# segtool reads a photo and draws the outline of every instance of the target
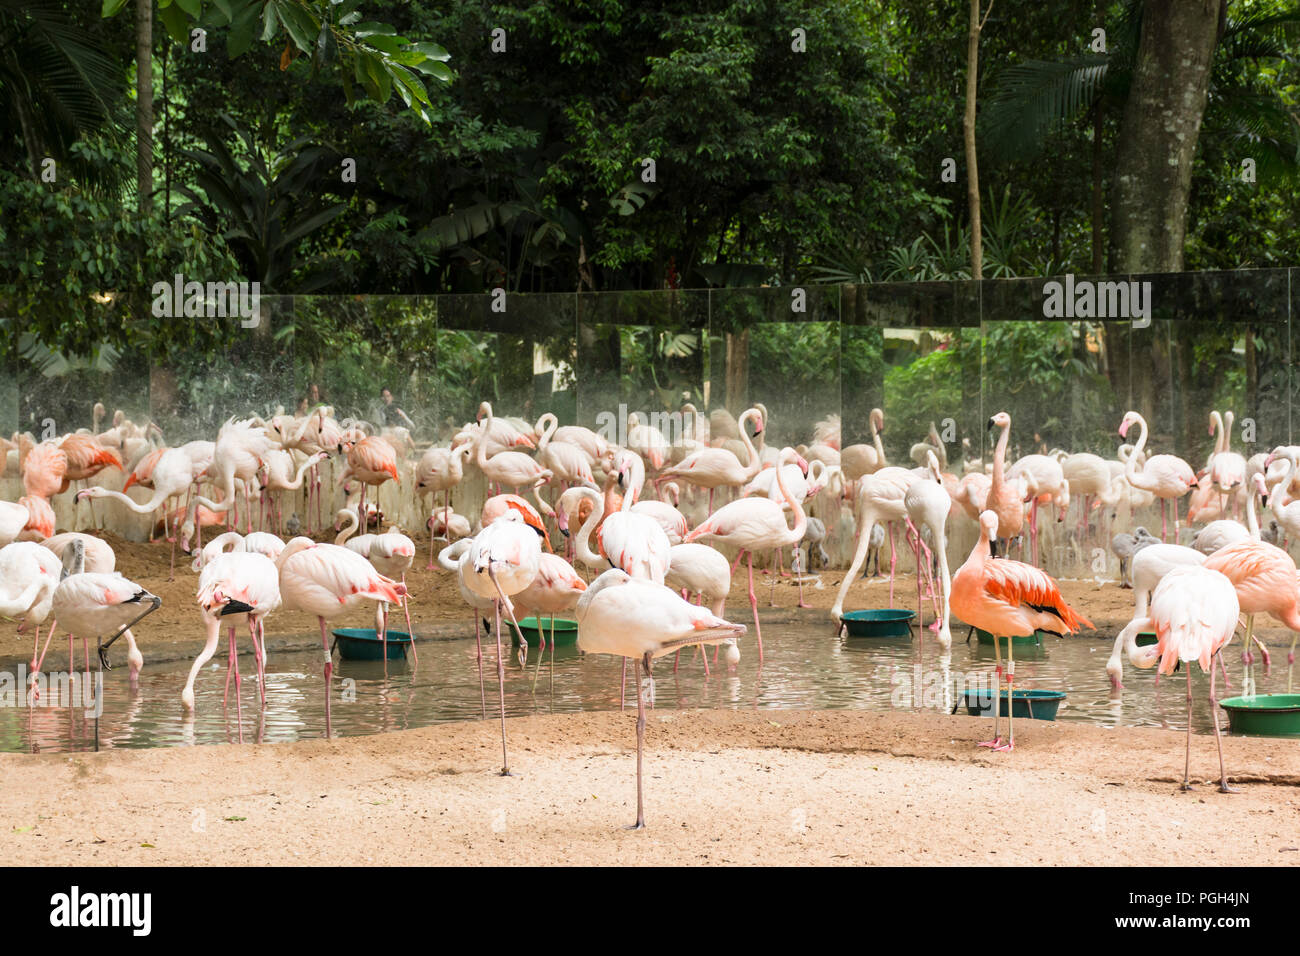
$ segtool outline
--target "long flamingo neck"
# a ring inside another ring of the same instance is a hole
[[[583,524],[579,532],[575,548],[578,557],[586,563],[596,566],[600,564],[600,557],[593,552],[590,547],[590,537],[596,527],[604,517],[605,511],[605,504],[601,495],[588,491],[584,496],[593,501],[593,508],[591,513]]]
[[[789,505],[794,515],[794,525],[791,531],[795,541],[799,541],[804,535],[807,523],[807,517],[800,503],[789,491],[784,483],[782,472],[785,462],[778,462],[775,475],[778,487],[785,500]]]
[[[1009,438],[1009,424],[1003,427],[995,448],[993,467],[993,480],[999,483],[1003,483],[1005,479],[1004,470],[1005,456]]]

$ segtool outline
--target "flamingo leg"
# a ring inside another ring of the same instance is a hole
[[[1216,698],[1214,681],[1215,675],[1213,667],[1211,665],[1210,683],[1211,714],[1215,733],[1216,745],[1220,766],[1220,791],[1224,793],[1237,792],[1236,788],[1232,788],[1228,784],[1223,762],[1220,728],[1217,713],[1217,708],[1214,704]],[[1221,656],[1220,650],[1215,656]],[[1190,678],[1190,664],[1189,666],[1189,680]]]
[[[894,595],[895,573],[897,558],[895,532],[894,522],[890,521],[888,524],[889,538],[891,550],[891,560],[890,583],[889,606],[892,609],[894,605]]]
[[[495,635],[497,647],[497,665],[501,712],[500,716],[503,753],[503,766],[501,776],[510,776],[506,746],[505,711],[504,684],[504,667],[501,637],[501,606],[499,600],[494,603],[495,625]]]
[[[1190,760],[1190,746],[1192,731],[1192,711],[1193,703],[1191,666],[1189,662],[1186,668],[1186,690],[1187,722],[1185,752],[1185,763],[1184,778],[1180,790],[1189,791],[1194,789],[1190,782],[1189,776]],[[1213,675],[1213,668],[1210,669]]]
[[[333,668],[331,649],[329,645],[327,627],[324,617],[318,618],[325,657],[324,667],[326,734],[327,739],[332,736],[331,709],[331,684]]]
[[[747,552],[748,577],[748,591],[755,622],[755,631],[758,647],[760,665],[763,660],[763,648],[760,625],[757,610],[757,601],[753,583],[752,550]]]
[[[994,634],[993,641],[995,649],[996,666],[995,671],[995,686],[993,694],[994,717],[995,721],[994,728],[994,736],[991,740],[980,742],[978,746],[995,748],[1001,745],[1002,739],[999,732],[1000,710],[1000,697],[1002,686],[1002,670],[999,640]]]
[[[241,688],[242,680],[238,667],[236,639],[236,629],[232,624],[228,630],[230,649],[230,665],[234,672],[235,686],[236,687],[238,742],[242,744],[243,740],[242,729],[242,705]]]
[[[643,776],[642,771],[645,722],[645,698],[646,692],[641,685],[641,672],[642,660],[638,658],[635,665],[638,707],[637,730],[637,818],[635,823],[627,829],[640,830],[645,828],[643,805]],[[645,663],[648,678],[649,672],[649,656],[647,653]]]
[[[472,620],[474,625],[476,644],[476,659],[480,686],[482,715],[482,719],[486,719],[486,709],[484,680],[480,631],[477,610],[471,607]]]
[[[1014,750],[1014,733],[1013,726],[1014,704],[1014,675],[1013,636],[1007,636],[1008,654],[1008,660],[1006,673],[1008,708],[1007,722],[1008,728],[1008,740],[1000,746],[995,746],[993,750],[1006,751]]]

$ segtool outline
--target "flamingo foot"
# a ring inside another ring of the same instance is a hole
[[[1014,750],[1015,746],[1013,741],[1009,740],[1001,744],[992,748],[994,751],[1003,752],[1009,752]]]
[[[999,735],[991,740],[979,742],[976,746],[998,749],[1002,746],[1003,738]]]

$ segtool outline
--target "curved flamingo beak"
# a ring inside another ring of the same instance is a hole
[[[1119,434],[1121,438],[1126,437],[1126,433],[1131,424],[1129,420],[1125,419],[1122,423],[1119,430]]]

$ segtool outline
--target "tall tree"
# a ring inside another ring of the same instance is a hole
[[[1161,272],[1181,270],[1194,159],[1211,75],[1211,65],[1221,26],[1224,0],[1146,0],[1133,79],[1119,131],[1111,209],[1110,268],[1120,272]]]
[[[993,0],[981,20],[981,0],[970,0],[964,121],[963,125],[967,174],[967,189],[970,217],[971,278],[982,279],[982,245],[979,180],[976,141],[976,109],[978,85],[978,61],[979,41],[983,26],[992,10]]]
[[[142,216],[147,216],[152,208],[153,142],[152,30],[153,0],[135,0],[136,67],[136,134],[137,138],[136,159],[138,200],[138,210]]]

